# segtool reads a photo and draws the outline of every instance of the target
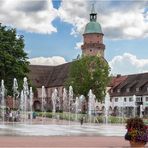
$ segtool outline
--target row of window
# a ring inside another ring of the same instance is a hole
[[[115,98],[115,102],[119,102],[119,98]],[[133,98],[129,98],[129,102],[132,102],[133,100]],[[127,102],[127,98],[124,98],[124,102]]]
[[[136,88],[136,92],[139,92],[141,90],[138,88]],[[130,92],[130,89],[128,88],[127,87],[126,92]],[[117,93],[120,93],[120,90],[122,89],[117,89]],[[111,90],[111,93],[113,93],[113,90]],[[148,88],[147,86],[147,90],[148,92]]]
[[[136,100],[136,102],[142,102],[142,98],[141,97],[137,97]],[[129,102],[133,102],[134,101],[132,97],[130,97],[129,100]],[[119,98],[115,98],[115,102],[119,102]],[[124,98],[124,102],[127,102],[127,98]],[[148,102],[148,97],[147,98],[146,96],[145,101]]]

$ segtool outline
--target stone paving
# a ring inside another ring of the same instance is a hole
[[[93,137],[95,136],[87,137],[79,137],[81,136],[73,137],[69,136],[69,137],[64,136],[64,137],[42,137],[41,136],[37,137],[11,137],[1,136],[0,139],[0,147],[5,148],[11,148],[9,147],[18,148],[126,148],[130,147],[129,142],[124,140],[124,137]],[[145,148],[148,147],[148,145],[146,145]]]
[[[0,147],[4,147],[22,148],[42,148],[46,147],[53,148],[99,148],[103,147],[106,148],[116,147],[120,148],[125,147],[129,147],[129,142],[124,140],[124,137],[93,137],[95,136],[89,137],[79,137],[81,136],[73,137],[52,137],[7,137],[4,136],[0,137]]]

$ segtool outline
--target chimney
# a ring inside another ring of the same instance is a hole
[[[117,78],[121,77],[121,74],[117,74],[116,78],[117,76]]]

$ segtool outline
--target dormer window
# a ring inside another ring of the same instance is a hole
[[[113,89],[111,89],[111,93],[113,93]]]
[[[128,88],[127,87],[126,92],[129,92],[131,90]]]
[[[117,92],[120,93],[120,89],[117,89]]]
[[[140,91],[139,90],[139,88],[136,88],[136,92]]]

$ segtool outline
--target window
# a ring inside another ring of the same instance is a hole
[[[141,102],[141,98],[139,96],[137,99],[136,97],[136,102]]]
[[[120,89],[118,89],[117,92],[120,93]]]
[[[90,52],[92,52],[92,49],[90,49]]]
[[[115,102],[118,102],[118,98],[115,98]]]
[[[128,99],[124,98],[124,102],[128,101],[126,100]]]
[[[148,97],[147,98],[146,96],[145,101],[148,102]]]
[[[133,98],[129,98],[129,102],[132,102],[133,100]]]
[[[139,88],[136,88],[136,92],[140,91],[139,90]]]

